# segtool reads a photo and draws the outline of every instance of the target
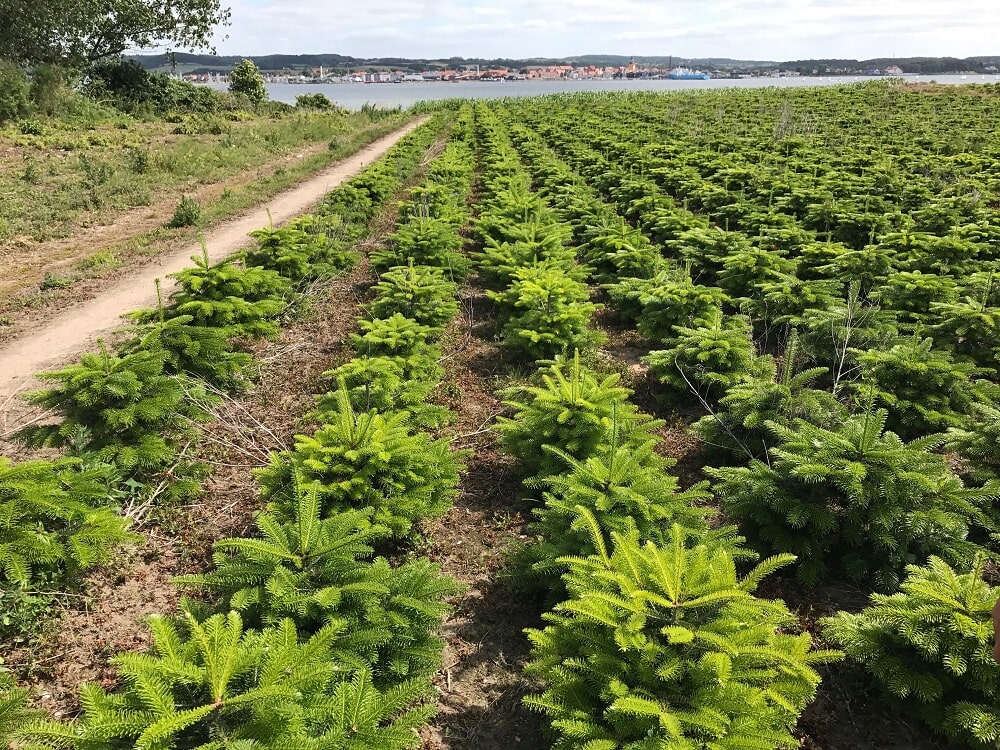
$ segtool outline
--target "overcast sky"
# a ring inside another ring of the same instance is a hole
[[[779,60],[811,58],[866,58],[886,56],[966,56],[1000,54],[1000,0],[789,0],[453,0],[231,0],[233,25],[224,31],[230,38],[216,41],[221,54],[335,53],[364,57],[556,57],[595,53]]]

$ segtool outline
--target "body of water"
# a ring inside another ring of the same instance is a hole
[[[323,93],[332,101],[348,109],[356,110],[369,103],[385,107],[408,107],[419,101],[432,101],[455,98],[475,99],[531,96],[560,93],[606,91],[668,91],[717,89],[731,87],[739,88],[790,87],[833,85],[878,79],[848,76],[844,77],[813,77],[683,80],[578,80],[491,82],[470,81],[454,82],[415,82],[372,84],[349,83],[335,84],[267,84],[271,100],[294,104],[297,95]],[[999,75],[968,75],[964,76],[906,76],[908,82],[935,82],[945,84],[1000,83]],[[226,85],[212,85],[224,90]]]

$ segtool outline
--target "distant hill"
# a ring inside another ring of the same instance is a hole
[[[1000,71],[1000,56],[949,58],[916,57],[912,58],[877,58],[868,60],[826,59],[783,61],[754,61],[723,58],[687,58],[664,56],[634,56],[637,64],[659,67],[679,65],[715,70],[742,71],[793,70],[805,73],[861,72],[896,65],[908,73],[935,75],[964,72],[984,73]],[[412,59],[391,57],[361,58],[330,53],[315,54],[278,54],[249,57],[263,71],[300,71],[304,69],[321,67],[334,70],[379,70],[390,69],[416,72],[479,65],[484,68],[522,69],[531,66],[564,64],[624,67],[632,58],[627,56],[594,54],[561,58],[496,59],[455,57],[438,59]],[[175,53],[172,57],[165,54],[133,56],[144,68],[152,70],[175,70],[182,73],[199,72],[225,72],[231,70],[242,57]]]

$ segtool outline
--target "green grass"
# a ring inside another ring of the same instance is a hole
[[[373,129],[381,134],[402,121],[402,117],[375,122],[365,113],[336,114],[298,113],[275,119],[228,120],[220,116],[186,116],[181,123],[145,122],[124,116],[109,117],[96,126],[91,120],[46,120],[41,135],[23,135],[15,122],[0,130],[0,193],[6,198],[0,206],[0,241],[18,239],[31,243],[69,237],[82,226],[110,223],[116,215],[135,207],[148,206],[169,195],[175,203],[180,194],[260,169],[277,159],[335,144],[335,148],[318,158],[301,159],[286,168],[285,173],[299,177],[348,152]]]

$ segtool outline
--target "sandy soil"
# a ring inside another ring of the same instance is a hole
[[[191,266],[191,256],[200,253],[200,244],[188,244],[135,271],[96,299],[69,307],[43,326],[0,348],[0,424],[11,425],[10,410],[18,408],[15,394],[36,386],[34,373],[61,365],[94,346],[95,340],[119,327],[121,314],[155,304],[154,280]],[[268,224],[268,209],[275,224],[280,224],[310,209],[331,190],[363,169],[421,123],[417,121],[369,145],[356,154],[296,186],[239,218],[216,227],[205,235],[211,261],[219,261],[246,245],[248,233]],[[167,294],[173,288],[169,283],[163,287]]]

